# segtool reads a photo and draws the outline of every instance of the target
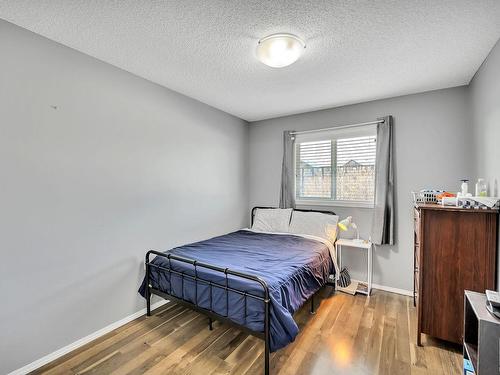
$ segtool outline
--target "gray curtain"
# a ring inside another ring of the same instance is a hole
[[[392,116],[387,116],[383,118],[384,122],[378,124],[377,129],[376,169],[375,174],[375,197],[371,235],[373,243],[380,245],[388,244],[393,246],[394,242],[394,217],[395,213],[394,200],[394,180],[393,139],[393,120]]]
[[[293,159],[294,155],[295,137],[291,133],[293,131],[284,131],[283,138],[283,152],[282,171],[280,195],[280,199],[279,208],[295,208],[295,199],[294,176],[294,161]]]

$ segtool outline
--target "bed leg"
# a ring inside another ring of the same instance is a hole
[[[269,375],[270,369],[269,370],[270,364],[270,334],[269,321],[270,317],[269,300],[265,302],[265,319],[264,323],[265,327],[264,334],[265,332],[265,342],[264,361],[265,361],[264,365],[265,369],[264,373],[265,375]]]
[[[212,331],[213,329],[213,321],[209,316],[208,320],[209,318],[209,330]]]
[[[147,311],[146,315],[151,317],[151,301],[150,282],[150,276],[149,261],[149,257],[147,254],[146,259],[146,284],[145,297],[147,305]]]
[[[314,293],[311,298],[311,301],[310,314],[314,314],[312,315],[316,314],[314,302]]]

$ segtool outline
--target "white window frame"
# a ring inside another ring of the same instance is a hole
[[[372,201],[339,200],[315,198],[311,198],[301,199],[297,198],[297,193],[296,189],[297,183],[296,179],[297,145],[303,142],[309,142],[330,140],[339,138],[354,137],[358,137],[370,135],[376,135],[377,131],[377,124],[335,129],[313,133],[295,134],[295,144],[293,150],[293,162],[294,184],[294,192],[295,202],[297,206],[313,206],[336,207],[374,208],[375,188],[374,189],[374,196]],[[376,166],[377,161],[376,159],[375,164]]]

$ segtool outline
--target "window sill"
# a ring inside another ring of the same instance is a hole
[[[370,202],[350,201],[333,201],[311,200],[296,200],[296,206],[312,206],[335,207],[342,207],[363,208],[372,209],[374,208],[374,204]]]

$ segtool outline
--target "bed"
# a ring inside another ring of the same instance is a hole
[[[150,296],[154,294],[189,307],[208,316],[210,330],[214,319],[233,325],[246,332],[263,339],[265,343],[265,374],[269,375],[269,354],[285,346],[294,340],[298,332],[298,327],[293,318],[293,314],[311,298],[311,312],[314,313],[314,294],[328,282],[331,274],[335,273],[336,267],[332,244],[316,236],[283,233],[266,232],[248,229],[238,231],[199,242],[175,248],[166,252],[148,251],[145,258],[146,274],[139,292],[147,301],[147,314],[150,315]],[[295,210],[333,215],[333,211]],[[252,224],[255,216],[255,211],[264,207],[255,207],[252,211]],[[151,260],[152,255],[157,256]]]

